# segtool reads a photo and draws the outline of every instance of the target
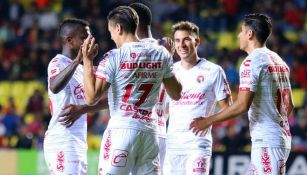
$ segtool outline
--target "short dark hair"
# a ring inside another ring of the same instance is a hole
[[[109,12],[108,17],[108,21],[111,21],[115,23],[115,24],[119,24],[122,25],[124,31],[128,33],[132,33],[135,34],[139,19],[139,18],[135,10],[130,7],[126,6],[119,6]]]
[[[187,21],[183,21],[179,22],[173,25],[172,28],[172,32],[174,36],[174,33],[178,30],[183,30],[188,31],[192,34],[196,36],[194,37],[199,37],[199,27],[195,24],[191,22]]]
[[[139,25],[146,26],[151,25],[152,19],[152,15],[151,11],[148,6],[147,6],[144,4],[136,2],[137,3],[133,3],[129,5],[132,8],[136,11],[139,17]]]
[[[60,38],[62,39],[69,36],[71,37],[76,35],[76,34],[79,29],[79,27],[84,27],[89,26],[89,23],[87,21],[80,19],[74,18],[70,18],[72,19],[67,19],[63,21],[59,27],[59,30],[58,30]]]
[[[248,27],[255,32],[255,36],[258,41],[262,44],[264,44],[271,33],[272,29],[272,26],[271,19],[267,16],[263,14],[260,14],[256,13],[258,14],[251,14],[245,15],[244,21],[244,25]]]

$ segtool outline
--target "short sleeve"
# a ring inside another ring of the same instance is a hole
[[[65,62],[61,60],[61,58],[56,57],[54,58],[50,61],[50,62],[48,66],[48,81],[53,78],[57,75],[64,69],[66,68],[69,62],[65,63]]]
[[[249,91],[256,92],[257,90],[257,85],[259,78],[261,70],[261,67],[260,62],[256,62],[251,60],[252,59],[246,58],[242,63],[240,67],[240,83],[239,90],[242,91]]]
[[[165,70],[165,73],[163,77],[164,78],[169,78],[174,76],[173,69],[173,59],[171,55],[171,54],[168,53],[168,51],[166,51],[165,68],[164,66]]]
[[[100,62],[97,68],[96,74],[96,78],[98,78],[108,82],[109,83],[111,83],[113,78],[114,78],[116,63],[114,57],[114,52],[110,51],[104,55],[104,58]]]
[[[229,96],[230,96],[231,90],[230,90],[228,81],[227,81],[225,73],[221,67],[220,66],[217,72],[216,77],[214,80],[214,91],[217,101],[223,100]]]

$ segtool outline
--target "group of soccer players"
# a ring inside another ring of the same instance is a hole
[[[287,118],[293,108],[288,65],[275,53],[264,46],[272,30],[270,19],[263,14],[254,14],[246,15],[239,35],[240,49],[249,53],[240,68],[240,87],[237,101],[232,104],[231,94],[225,73],[221,67],[197,55],[197,49],[200,43],[199,28],[192,22],[182,21],[172,25],[173,39],[163,37],[164,43],[151,37],[151,13],[148,7],[140,3],[134,3],[129,6],[119,6],[109,12],[108,19],[108,29],[117,48],[107,52],[97,68],[93,64],[93,59],[98,55],[98,47],[86,21],[78,19],[67,19],[60,25],[59,32],[62,42],[62,53],[55,56],[48,65],[48,92],[52,117],[45,136],[44,149],[45,158],[50,174],[87,174],[87,145],[86,138],[87,132],[86,113],[109,107],[111,118],[102,138],[99,160],[98,175],[154,174],[177,175],[209,175],[212,150],[211,126],[216,123],[227,120],[249,110],[250,130],[252,139],[251,166],[247,172],[251,174],[285,174],[285,163],[289,155],[291,143],[291,135]],[[174,50],[181,60],[173,65]],[[169,116],[169,125],[166,133],[166,121]],[[220,107],[220,111],[216,113],[216,102]]]

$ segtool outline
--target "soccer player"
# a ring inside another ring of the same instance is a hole
[[[152,115],[158,119],[156,124],[158,129],[157,133],[159,138],[159,151],[160,169],[163,170],[163,167],[166,149],[166,130],[167,110],[166,112],[167,104],[166,99],[167,95],[165,91],[165,89],[162,84],[159,92],[158,99],[158,100],[153,109],[152,114]],[[155,43],[157,44],[160,42],[158,41],[152,37],[151,27],[152,15],[151,10],[145,5],[141,3],[133,3],[129,5],[129,6],[134,9],[137,13],[139,17],[139,23],[137,27],[137,35],[141,42]],[[166,40],[163,46],[172,54],[173,46],[173,42],[168,38],[163,38]]]
[[[55,56],[50,62],[48,66],[48,94],[50,102],[50,109],[52,117],[45,135],[44,146],[44,153],[46,162],[50,172],[50,174],[68,174],[85,175],[87,167],[87,144],[86,139],[87,129],[86,112],[93,111],[97,111],[102,108],[107,106],[101,103],[94,106],[87,106],[86,104],[83,86],[83,68],[80,63],[82,59],[80,48],[84,40],[87,38],[89,30],[89,25],[87,22],[80,19],[67,19],[59,26],[59,33],[62,43],[62,53]]]
[[[182,90],[181,97],[179,101],[170,100],[169,105],[169,124],[167,134],[167,148],[165,160],[166,164],[164,174],[191,175],[195,174],[200,175],[208,175],[209,171],[212,151],[212,144],[211,127],[205,132],[197,136],[195,136],[189,128],[190,123],[196,118],[203,117],[214,113],[216,104],[217,102],[219,104],[222,110],[229,106],[231,99],[230,91],[223,68],[209,61],[204,58],[200,58],[197,53],[197,49],[200,43],[199,33],[199,29],[194,23],[186,21],[182,21],[175,24],[172,28],[176,51],[180,58],[180,61],[174,64],[174,73],[177,78],[182,84]]]
[[[281,59],[279,55],[269,49],[265,45],[266,41],[270,34],[272,29],[270,18],[262,14],[250,14],[245,16],[239,35],[240,48],[249,54],[242,63],[240,69],[240,83],[238,97],[237,101],[231,106],[219,113],[202,119],[196,119],[191,123],[190,127],[196,134],[212,125],[212,124],[230,119],[248,111],[251,140],[252,140],[251,163],[253,174],[285,174],[285,164],[289,155],[291,146],[291,134],[289,128],[288,118],[294,107],[292,100],[292,95],[290,82],[289,78],[290,70],[286,63]]]
[[[108,90],[108,97],[111,116],[108,126],[103,136],[99,159],[99,174],[105,174],[128,175],[130,171],[133,174],[159,174],[158,141],[156,134],[156,119],[152,115],[152,109],[155,104],[162,81],[167,92],[172,99],[180,99],[181,86],[172,73],[172,57],[164,47],[149,43],[139,42],[136,34],[136,30],[138,23],[138,16],[134,10],[127,6],[119,6],[111,11],[108,16],[108,29],[117,47],[106,54],[104,60],[100,62],[95,76],[92,65],[93,56],[96,51],[94,47],[95,40],[92,36],[87,38],[82,48],[82,53],[84,57],[84,76],[86,100],[88,104],[94,104],[100,99],[103,92]]]

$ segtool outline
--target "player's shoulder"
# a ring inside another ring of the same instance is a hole
[[[207,71],[218,72],[222,70],[222,67],[219,65],[208,60],[204,58],[200,58],[200,61],[198,65],[197,66],[202,69],[205,69]]]
[[[57,55],[53,57],[50,61],[48,65],[48,67],[51,66],[57,66],[70,63],[73,61],[71,59],[61,54],[57,54]]]
[[[275,54],[276,54],[276,53],[264,47],[262,48],[258,48],[254,50],[251,54],[247,56],[248,57],[246,58],[251,60],[251,62],[256,63],[265,63],[268,59],[269,61],[270,55]]]
[[[119,49],[112,49],[110,50],[103,55],[102,59],[108,58],[109,57],[113,57],[119,54]]]

